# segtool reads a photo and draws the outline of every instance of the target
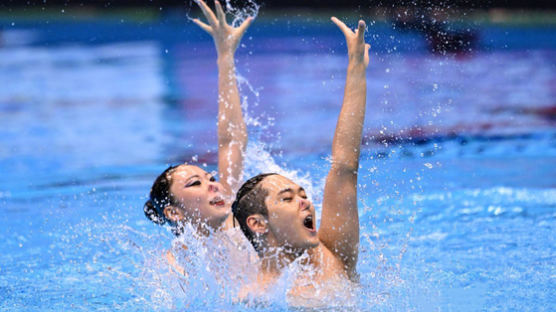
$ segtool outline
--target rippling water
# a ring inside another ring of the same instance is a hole
[[[0,48],[0,232],[0,286],[3,310],[204,310],[245,310],[199,267],[198,279],[185,283],[170,274],[159,256],[170,247],[171,233],[150,223],[142,214],[142,205],[153,179],[169,163],[194,160],[214,171],[216,158],[216,69],[212,42],[186,21],[169,19],[144,25],[101,20],[85,22],[3,22],[3,44]],[[401,311],[554,310],[555,304],[556,132],[554,114],[556,91],[556,48],[553,28],[477,26],[480,39],[479,49],[471,55],[443,57],[428,55],[418,34],[399,33],[387,24],[375,23],[369,30],[373,53],[368,75],[368,108],[360,174],[361,249],[358,267],[362,284],[350,306],[354,310]],[[300,178],[319,205],[335,121],[342,98],[346,62],[340,33],[327,23],[259,19],[246,37],[238,59],[253,145],[250,152],[263,147],[272,154],[250,153],[247,171],[252,174],[274,165]],[[287,310],[283,292],[275,291],[267,309]]]

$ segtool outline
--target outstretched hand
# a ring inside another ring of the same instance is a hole
[[[204,1],[200,0],[194,0],[199,6],[207,20],[209,24],[206,24],[198,19],[192,19],[196,24],[212,36],[215,43],[218,54],[221,55],[227,53],[234,53],[236,50],[243,35],[253,20],[253,17],[249,17],[243,21],[243,22],[240,26],[235,28],[227,24],[224,10],[219,2],[215,0],[216,15]]]
[[[336,24],[344,34],[345,36],[348,49],[348,54],[350,62],[363,62],[366,68],[369,63],[369,51],[370,45],[365,43],[364,38],[365,30],[366,26],[364,20],[359,20],[358,27],[354,32],[341,21],[335,17],[331,17],[332,22]]]

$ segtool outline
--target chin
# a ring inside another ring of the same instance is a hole
[[[311,249],[316,247],[320,244],[320,240],[316,237],[314,238],[309,239],[305,242],[304,247],[306,249]]]
[[[210,220],[210,222],[217,222],[220,220],[224,221],[230,215],[231,211],[231,207],[224,207],[220,208],[208,207],[210,208],[206,209],[204,215],[205,215],[207,220]]]
[[[209,216],[211,217],[206,218],[204,222],[209,226],[214,229],[217,229],[221,227],[225,222],[229,214],[230,213],[226,213],[226,214],[215,215]]]
[[[315,247],[319,246],[320,242],[317,238],[315,241],[311,243],[311,248],[315,248]]]
[[[231,209],[226,209],[226,210],[214,216],[214,220],[217,222],[224,223],[229,216],[231,212]]]

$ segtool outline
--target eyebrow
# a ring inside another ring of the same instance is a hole
[[[188,181],[192,179],[193,178],[200,178],[200,176],[196,174],[194,175],[193,175],[187,178],[186,181]]]
[[[276,195],[281,195],[282,193],[291,192],[293,193],[294,192],[292,188],[287,188],[282,190]],[[305,192],[304,188],[300,187],[299,186],[298,192],[302,192],[301,191]]]
[[[195,174],[191,176],[186,179],[186,183],[187,182],[193,178],[199,178],[201,177],[197,174]],[[213,174],[207,172],[206,174],[205,172],[205,176],[215,177],[213,176],[215,175],[211,175]]]

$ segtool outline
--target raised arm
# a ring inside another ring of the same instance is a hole
[[[252,21],[252,17],[247,18],[239,27],[235,28],[227,24],[225,14],[219,2],[215,1],[216,14],[201,0],[196,1],[209,23],[205,24],[198,19],[192,21],[212,36],[217,50],[218,80],[218,167],[219,179],[226,189],[228,194],[232,195],[240,186],[243,163],[243,156],[247,143],[247,134],[246,127],[243,117],[237,83],[234,60],[234,55],[242,36]]]
[[[359,227],[357,197],[357,175],[358,171],[361,140],[366,106],[366,71],[369,61],[368,50],[370,46],[364,42],[365,23],[359,20],[358,29],[354,32],[342,22],[333,16],[332,20],[344,33],[347,43],[349,60],[343,102],[337,123],[332,146],[332,160],[331,167],[325,183],[321,224],[319,231],[319,239],[327,247],[342,261],[349,276],[354,276],[357,262],[359,239]]]

